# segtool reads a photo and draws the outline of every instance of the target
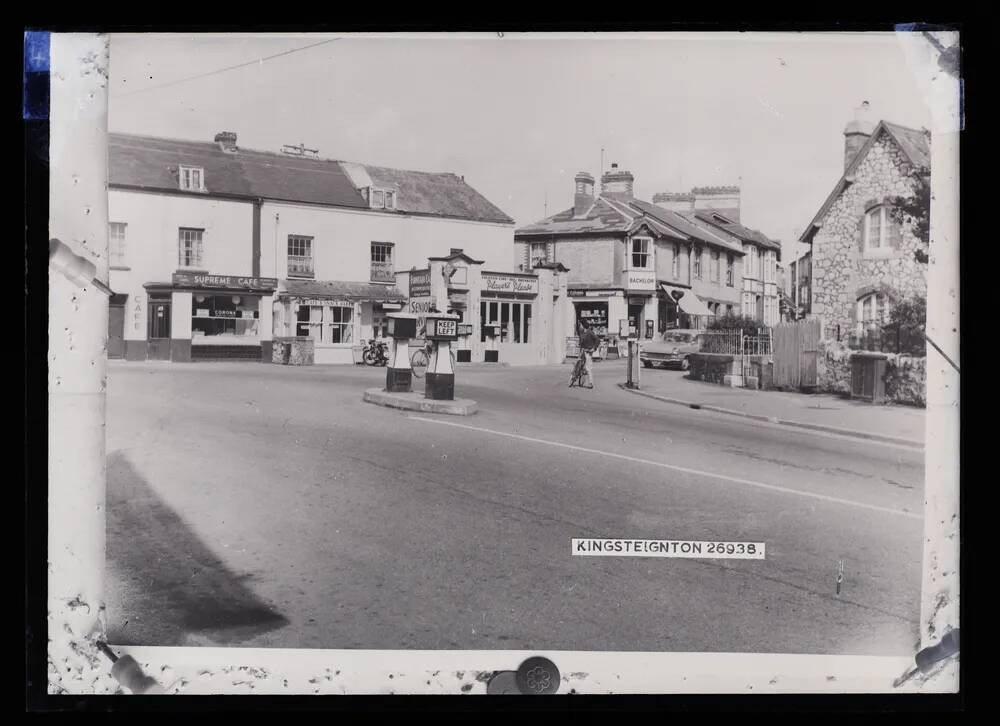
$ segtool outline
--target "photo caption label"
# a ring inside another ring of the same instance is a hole
[[[765,559],[765,542],[702,541],[631,539],[573,538],[571,542],[572,556],[616,556],[639,557],[694,558],[727,559]]]

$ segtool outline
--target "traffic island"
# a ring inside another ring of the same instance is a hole
[[[365,390],[363,401],[387,407],[427,413],[435,413],[466,416],[476,413],[479,405],[474,400],[458,398],[447,400],[438,400],[426,398],[423,392],[389,392],[380,388],[373,388]]]

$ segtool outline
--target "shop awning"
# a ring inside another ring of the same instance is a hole
[[[405,302],[407,297],[395,286],[356,282],[304,280],[289,280],[284,281],[278,293],[279,297],[300,297],[314,299],[325,299],[358,302],[375,302],[384,303]]]
[[[704,302],[697,297],[691,289],[679,287],[661,283],[661,288],[672,299],[674,299],[671,293],[677,291],[682,293],[680,299],[676,301],[680,310],[689,315],[696,316],[711,316],[712,314]]]

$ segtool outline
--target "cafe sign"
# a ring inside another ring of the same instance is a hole
[[[625,288],[630,291],[641,290],[646,290],[653,291],[657,289],[655,271],[637,270],[627,270]]]
[[[483,290],[491,292],[501,293],[538,294],[538,277],[522,277],[514,275],[482,272]]]
[[[214,275],[196,273],[185,273],[177,272],[172,275],[172,283],[174,287],[183,288],[217,289],[234,290],[251,290],[268,291],[277,289],[277,278],[249,277]]]

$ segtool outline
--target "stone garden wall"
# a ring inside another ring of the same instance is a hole
[[[889,402],[919,406],[926,406],[926,358],[892,354],[886,354],[887,360],[885,379],[886,398]],[[818,362],[818,391],[845,395],[849,395],[851,390],[851,356],[854,351],[842,343],[834,341],[821,341]]]

